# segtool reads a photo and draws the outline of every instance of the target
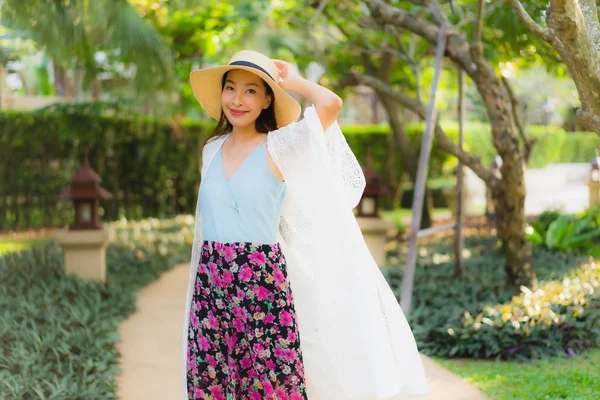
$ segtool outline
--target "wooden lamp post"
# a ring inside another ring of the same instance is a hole
[[[385,190],[381,184],[381,180],[372,166],[372,159],[371,152],[367,150],[367,157],[363,171],[365,177],[366,183],[365,189],[359,202],[356,217],[366,243],[372,255],[378,266],[384,266],[386,261],[385,250],[387,231],[394,226],[392,222],[380,218],[378,214],[380,203],[380,199]]]
[[[588,183],[589,195],[589,207],[595,207],[600,206],[600,156],[596,155],[592,161]]]
[[[100,186],[101,180],[100,176],[91,169],[86,155],[84,163],[72,180],[69,188],[60,195],[60,199],[73,201],[75,212],[75,221],[69,228],[58,232],[56,238],[63,248],[65,253],[65,266],[67,274],[74,274],[89,280],[106,281],[106,248],[108,244],[108,232],[103,229],[99,221],[98,204],[99,200],[112,199],[112,195]]]

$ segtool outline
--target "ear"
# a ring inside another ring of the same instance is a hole
[[[265,103],[263,109],[268,109],[271,104],[272,100],[272,94],[270,94],[266,96]]]

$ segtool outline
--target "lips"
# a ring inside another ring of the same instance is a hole
[[[248,111],[244,111],[229,109],[230,113],[234,116],[241,116],[246,114],[247,112]]]

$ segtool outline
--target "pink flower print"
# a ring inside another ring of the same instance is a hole
[[[255,353],[260,354],[261,354],[264,349],[264,345],[263,347],[262,343],[256,343],[253,345],[253,349]]]
[[[297,336],[296,332],[289,332],[287,338],[288,341],[293,343],[294,342],[297,340]]]
[[[208,273],[207,265],[203,263],[202,262],[199,266],[198,271],[199,273],[206,274]],[[197,283],[200,284],[200,282]]]
[[[286,354],[286,360],[288,363],[292,363],[296,358],[296,351],[293,349],[287,349]]]
[[[192,311],[191,315],[190,316],[190,321],[192,325],[194,328],[198,328],[199,323],[199,319],[195,312]]]
[[[283,310],[280,312],[279,319],[281,324],[285,326],[292,326],[293,322],[292,314],[286,311],[287,310]]]
[[[289,398],[285,390],[282,386],[278,386],[276,390],[275,389],[275,394],[279,400],[288,400]]]
[[[224,257],[227,262],[230,262],[236,258],[236,252],[233,246],[225,246],[224,249]]]
[[[269,381],[264,381],[263,383],[263,387],[265,391],[268,395],[273,395],[274,393],[274,391],[272,385]]]
[[[276,366],[276,365],[272,360],[268,360],[265,364],[268,369],[271,370],[275,370]]]
[[[239,319],[235,319],[233,322],[234,328],[235,328],[237,332],[242,332],[244,329],[243,323]]]
[[[198,338],[198,342],[199,348],[203,351],[208,351],[210,348],[210,343],[209,339],[204,336],[201,336],[201,334]]]
[[[253,391],[250,395],[250,400],[262,400],[262,395],[256,391]]]
[[[224,271],[223,272],[223,277],[222,282],[224,287],[229,287],[233,281],[233,275],[230,271],[226,270]]]
[[[273,276],[274,280],[279,284],[281,284],[284,282],[285,278],[285,277],[282,271],[278,269],[274,271]]]
[[[215,330],[219,328],[219,323],[218,319],[213,315],[215,314],[210,313],[209,320],[209,326],[211,329],[215,329]]]
[[[264,300],[269,296],[270,292],[267,288],[261,286],[260,285],[256,291],[257,299],[260,301]]]
[[[241,361],[241,365],[243,369],[248,369],[252,364],[251,360],[247,357],[244,357]]]
[[[191,358],[189,361],[190,368],[192,371],[192,376],[197,376],[198,374],[198,370],[196,362],[194,358]]]
[[[275,316],[272,314],[267,314],[263,320],[265,324],[271,324],[275,320]]]
[[[266,261],[266,257],[263,253],[258,251],[253,251],[248,257],[249,260],[252,264],[257,265],[264,265]]]
[[[296,392],[293,392],[292,391],[290,400],[304,400],[304,398],[300,393]]]
[[[217,362],[214,356],[210,355],[208,355],[207,354],[206,359],[211,367],[214,368],[216,368],[217,364]]]
[[[224,245],[221,243],[215,243],[215,248],[214,246],[215,250],[219,253],[223,253],[222,252],[224,248]]]
[[[211,394],[214,398],[216,400],[226,400],[226,399],[223,394],[222,389],[220,386],[214,385],[208,388]]]
[[[275,347],[274,352],[273,351],[275,357],[279,359],[284,359],[285,357],[285,352],[283,348],[278,346],[279,347]]]
[[[238,306],[234,306],[232,310],[234,317],[239,319],[243,321],[246,321],[247,319],[247,312],[245,308]]]
[[[204,391],[198,388],[195,388],[194,391],[193,398],[196,399],[202,399],[204,396]]]
[[[244,265],[241,270],[239,274],[240,279],[247,282],[248,281],[252,278],[253,272],[251,268],[246,265]]]

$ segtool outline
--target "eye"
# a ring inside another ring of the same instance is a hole
[[[229,85],[228,84],[225,88],[225,90],[233,90],[233,87]]]
[[[256,92],[254,89],[250,89],[249,88],[248,93],[253,94],[257,93]]]

